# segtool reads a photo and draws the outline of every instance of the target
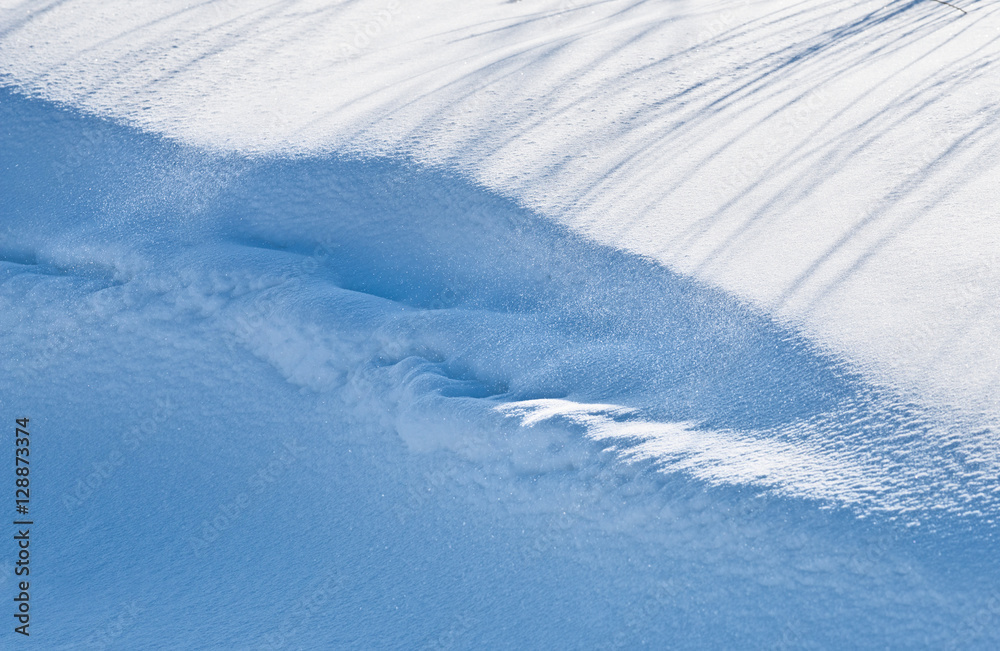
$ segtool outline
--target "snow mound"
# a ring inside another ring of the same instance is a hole
[[[964,0],[953,7],[928,1],[858,2],[653,2],[636,0],[406,3],[400,0],[181,3],[74,0],[40,5],[7,2],[0,23],[0,67],[11,82],[31,92],[212,149],[243,152],[360,152],[442,163],[602,243],[633,251],[741,297],[799,331],[826,350],[849,359],[872,380],[892,385],[923,404],[955,408],[995,425],[999,395],[1000,232],[993,219],[998,201],[998,15],[995,5]]]

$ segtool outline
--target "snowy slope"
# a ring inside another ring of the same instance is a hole
[[[995,17],[975,3],[966,17],[935,3],[837,4],[533,3],[380,3],[26,4],[7,7],[0,30],[0,96],[0,285],[4,418],[28,412],[45,442],[39,447],[38,648],[626,648],[995,647],[998,641],[995,549],[1000,463],[996,423],[995,127]]]
[[[46,96],[211,148],[241,151],[356,151],[404,154],[422,161],[444,162],[599,241],[642,254],[748,299],[837,354],[849,357],[876,381],[894,384],[924,402],[958,407],[995,421],[1000,360],[996,350],[1000,279],[997,164],[999,18],[990,2],[958,2],[968,13],[928,0],[888,2],[753,2],[552,1],[407,3],[397,0],[352,2],[97,2],[7,3],[0,62],[12,82]]]
[[[823,647],[994,643],[995,458],[985,436],[879,391],[744,305],[636,257],[584,241],[461,179],[399,162],[317,158],[255,162],[205,153],[7,93],[3,98],[5,231],[3,245],[4,414],[30,414],[36,438],[36,482],[42,489],[34,517],[46,533],[37,555],[38,648],[216,648],[664,646]],[[89,154],[50,186],[70,151]]]

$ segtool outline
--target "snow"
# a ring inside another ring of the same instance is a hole
[[[16,84],[48,97],[206,147],[241,152],[359,152],[398,155],[460,169],[476,181],[599,241],[647,256],[744,298],[864,369],[873,381],[893,384],[923,401],[996,417],[1000,371],[997,341],[1000,236],[992,223],[997,196],[998,17],[990,4],[967,2],[968,16],[934,2],[712,2],[575,2],[407,3],[397,0],[346,3],[296,2],[68,2],[45,5],[8,4],[0,63]]]
[[[201,648],[478,647],[983,647],[997,643],[994,546],[997,521],[1000,234],[992,219],[997,204],[997,18],[991,6],[966,2],[967,17],[938,3],[432,2],[7,3],[0,18],[1,281],[4,416],[29,414],[41,433],[37,610],[39,647]]]

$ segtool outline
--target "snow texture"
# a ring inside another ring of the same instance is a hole
[[[997,17],[988,3],[965,3],[966,15],[938,3],[434,2],[91,2],[7,3],[0,19],[0,270],[1,412],[32,415],[37,438],[38,523],[37,648],[994,648],[1000,640],[996,524],[1000,509],[1000,413],[998,168]]]

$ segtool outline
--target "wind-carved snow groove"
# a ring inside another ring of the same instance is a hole
[[[712,484],[746,486],[916,525],[946,513],[994,523],[997,504],[989,482],[998,465],[992,432],[969,437],[962,427],[895,398],[890,390],[869,386],[839,363],[730,297],[675,275],[643,259],[588,243],[457,177],[397,162],[310,159],[263,163],[222,199],[240,244],[297,269],[272,320],[247,342],[291,380],[321,391],[336,386],[347,402],[395,414],[388,418],[412,450],[449,449],[475,464],[498,463],[511,452],[508,442],[489,434],[513,416],[526,428],[562,427],[629,462],[641,461]]]
[[[35,251],[22,251],[6,252],[0,251],[0,269],[5,277],[24,274],[46,277],[64,277],[86,282],[98,290],[121,286],[128,282],[130,273],[111,263],[83,258],[74,260],[66,259],[40,259]]]
[[[104,264],[128,280],[117,308],[139,318],[170,320],[195,316],[231,345],[235,355],[247,349],[295,385],[339,400],[360,417],[391,426],[414,452],[448,451],[478,468],[489,468],[498,483],[625,460],[715,485],[742,486],[914,524],[958,515],[992,527],[997,514],[998,434],[900,401],[890,389],[871,386],[837,360],[737,300],[642,258],[584,240],[484,188],[447,172],[386,159],[353,160],[325,157],[253,161],[222,159],[139,134],[121,138],[122,127],[90,120],[90,128],[115,132],[94,142],[132,142],[129,149],[97,147],[81,176],[57,188],[52,218],[74,226],[48,244],[78,268]],[[60,155],[61,143],[45,131],[30,152],[9,147],[15,166],[10,188]],[[9,250],[30,250],[21,232],[9,231],[2,245]],[[32,224],[34,203],[22,214],[13,202],[15,223]],[[178,179],[188,180],[185,193],[162,192]],[[17,111],[21,101],[13,97],[4,110]],[[90,204],[73,204],[75,196],[86,196]],[[113,240],[120,250],[94,243]]]

